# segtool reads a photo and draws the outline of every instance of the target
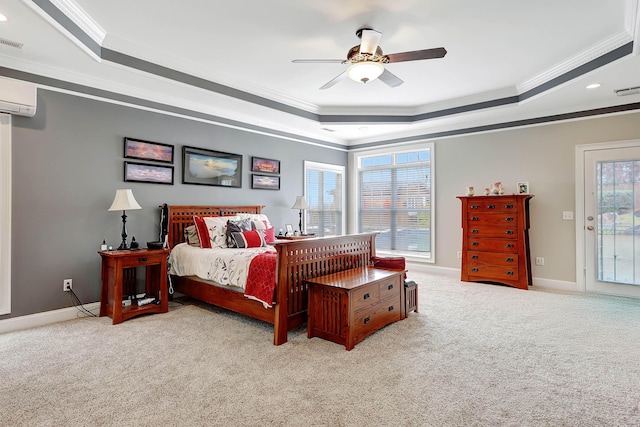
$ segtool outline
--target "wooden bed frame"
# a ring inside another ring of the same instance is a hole
[[[278,241],[274,244],[277,250],[277,271],[275,297],[275,303],[272,308],[266,309],[261,303],[247,298],[241,293],[225,287],[212,285],[193,276],[187,277],[172,276],[172,282],[176,291],[196,299],[268,322],[274,325],[274,344],[279,345],[287,342],[287,332],[303,324],[307,318],[307,287],[304,281],[308,279],[370,264],[375,252],[375,241],[376,233],[308,239]],[[193,224],[193,216],[225,216],[240,213],[261,213],[263,206],[169,206],[168,213],[169,220],[168,239],[171,248],[184,241],[183,232],[185,228]]]

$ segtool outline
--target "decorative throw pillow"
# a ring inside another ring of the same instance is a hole
[[[191,226],[187,227],[184,230],[184,236],[185,240],[189,245],[194,246],[200,247],[201,246],[195,224]]]
[[[263,233],[266,244],[272,243],[276,240],[275,233],[275,229],[274,227],[270,227],[262,230],[257,230]]]
[[[250,219],[242,219],[238,220],[228,220],[226,227],[226,243],[228,247],[233,247],[233,240],[232,233],[247,231],[251,231],[251,223]]]
[[[207,225],[204,218],[197,216],[193,217],[195,228],[196,228],[197,236],[200,242],[200,246],[203,248],[211,248],[211,243]]]
[[[215,248],[227,248],[226,237],[226,229],[228,219],[229,221],[233,217],[205,217],[204,219],[207,229],[209,236],[210,246],[208,247]]]
[[[379,257],[375,256],[370,259],[373,263],[373,266],[377,268],[393,270],[405,270],[406,265],[404,257]],[[406,279],[406,271],[403,278]]]
[[[240,213],[236,214],[240,219],[244,219],[248,218],[252,221],[254,222],[261,221],[264,223],[266,228],[268,228],[272,226],[267,216],[268,215],[262,214]]]
[[[260,231],[256,230],[251,231],[237,232],[231,232],[231,238],[233,245],[229,247],[238,248],[247,248],[262,247],[267,246],[263,235]]]

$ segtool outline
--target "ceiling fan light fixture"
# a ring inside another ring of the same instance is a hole
[[[352,64],[347,70],[347,75],[353,80],[357,82],[367,83],[376,79],[384,72],[384,67],[381,63],[377,62],[369,61],[363,61]]]

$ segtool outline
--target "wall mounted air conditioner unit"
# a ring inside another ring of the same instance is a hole
[[[35,85],[27,82],[20,81],[3,78],[0,78],[0,112],[24,116],[33,117],[36,112],[37,89]]]

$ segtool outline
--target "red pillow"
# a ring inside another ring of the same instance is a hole
[[[232,232],[231,236],[234,248],[247,248],[262,247],[266,246],[266,243],[262,233],[258,230],[251,230],[253,231],[236,232]]]
[[[374,267],[383,269],[396,270],[406,270],[405,265],[405,257],[377,257],[375,256],[370,259],[373,263]],[[406,280],[406,271],[404,277]]]
[[[267,228],[263,230],[260,230],[264,232],[264,237],[266,244],[272,243],[276,240],[275,235],[275,229],[276,228],[272,227],[271,228]]]
[[[198,216],[193,216],[193,218],[196,229],[200,243],[201,248],[211,248],[211,243],[207,227],[203,218]]]

